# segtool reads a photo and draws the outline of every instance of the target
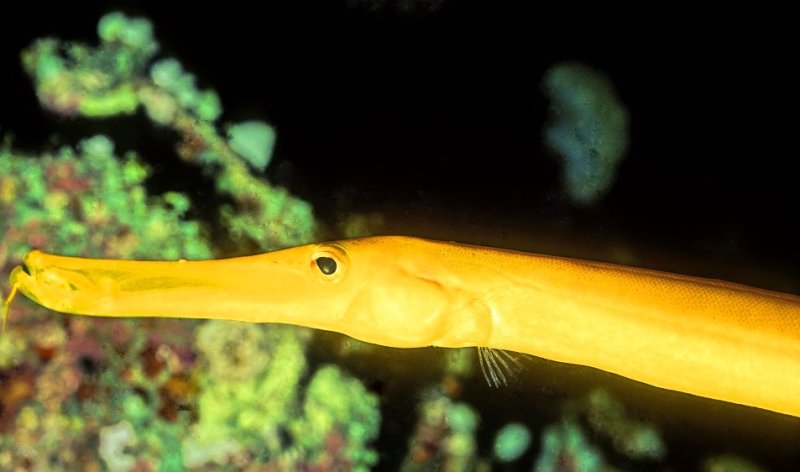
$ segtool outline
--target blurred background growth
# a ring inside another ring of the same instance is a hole
[[[0,269],[4,275],[33,247],[61,254],[132,259],[198,259],[249,254],[315,241],[372,234],[403,234],[628,264],[728,280],[800,294],[794,137],[797,75],[788,26],[777,14],[727,12],[730,18],[677,11],[654,19],[651,13],[602,11],[549,11],[484,1],[428,0],[336,0],[318,3],[268,2],[258,14],[244,3],[178,9],[145,2],[45,6],[23,5],[0,32]],[[393,350],[363,344],[338,335],[288,327],[193,321],[87,319],[50,312],[18,298],[0,342],[0,470],[575,470],[797,470],[800,466],[800,422],[792,418],[654,389],[588,369],[527,358],[525,371],[508,388],[492,389],[475,370],[475,351]],[[768,25],[766,34],[743,34],[755,25]]]

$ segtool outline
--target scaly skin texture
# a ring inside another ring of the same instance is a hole
[[[302,246],[254,256],[210,261],[148,262],[69,258],[32,251],[11,275],[11,285],[36,302],[57,311],[81,315],[126,317],[139,316],[229,319],[242,321],[287,323],[340,332],[368,342],[397,347],[454,347],[477,346],[521,352],[553,360],[591,366],[663,388],[800,416],[800,298],[725,282],[607,264],[397,236],[384,236]]]

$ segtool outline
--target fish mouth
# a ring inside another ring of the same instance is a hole
[[[30,269],[24,262],[22,265],[14,267],[10,275],[10,283],[12,287],[16,287],[25,294],[28,295],[29,288],[34,278]]]
[[[0,312],[1,324],[0,333],[5,333],[8,317],[10,310],[11,304],[17,294],[18,291],[21,291],[27,295],[27,291],[23,290],[22,289],[23,284],[28,282],[30,276],[22,266],[16,266],[11,272],[10,277],[11,291],[0,306]]]
[[[27,264],[23,263],[23,264],[14,268],[10,275],[10,282],[12,287],[18,290],[28,298],[37,303],[42,304],[42,300],[39,296],[39,290],[36,289],[36,279],[34,273]]]
[[[46,267],[40,267],[41,258],[45,255],[39,251],[31,251],[23,260],[21,265],[15,267],[12,271],[9,278],[12,287],[15,287],[28,298],[42,306],[57,310],[70,303],[77,289],[76,285],[70,282],[70,272],[50,269]]]

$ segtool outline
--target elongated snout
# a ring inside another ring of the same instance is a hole
[[[281,321],[303,299],[308,299],[316,287],[300,247],[255,256],[205,261],[126,261],[65,257],[34,251],[27,255],[22,266],[16,267],[11,274],[11,283],[32,300],[48,308],[65,313],[99,316],[128,317],[139,316],[236,319],[247,321]]]

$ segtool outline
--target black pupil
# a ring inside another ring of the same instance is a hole
[[[332,258],[328,257],[320,257],[316,259],[316,263],[319,268],[323,274],[328,275],[335,273],[337,269],[337,265],[336,261]]]

